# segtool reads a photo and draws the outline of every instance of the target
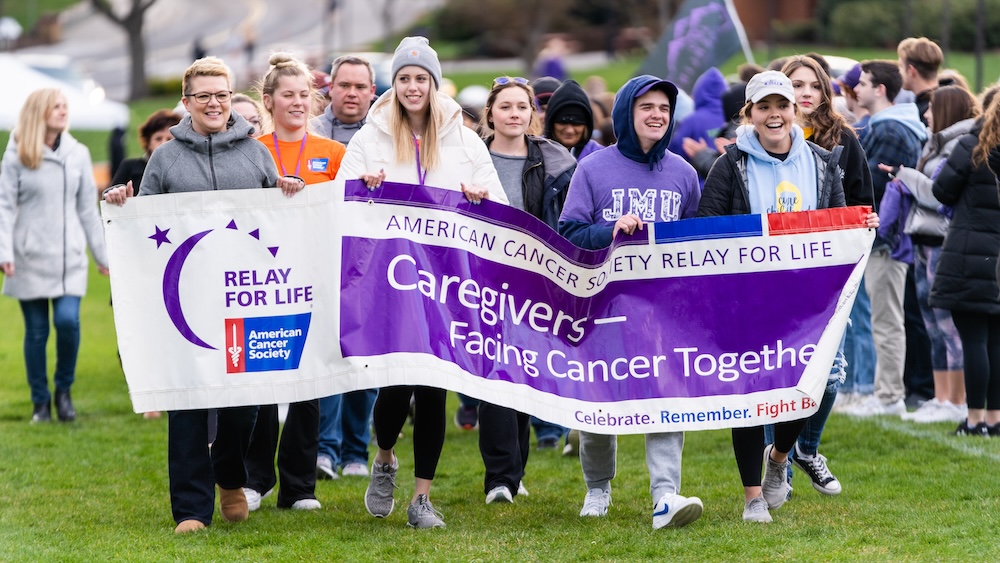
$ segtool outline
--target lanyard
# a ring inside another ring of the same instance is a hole
[[[427,176],[427,172],[426,169],[421,170],[420,144],[420,140],[415,134],[413,137],[416,151],[416,164],[418,180],[420,186],[425,185],[425,181]]]
[[[281,168],[281,172],[283,176],[287,175],[281,156],[279,145],[277,138],[276,133],[272,133],[273,146],[274,146],[276,152],[278,164]],[[302,139],[299,153],[296,162],[295,176],[299,176],[301,162],[301,158],[305,147],[308,134],[304,134]]]

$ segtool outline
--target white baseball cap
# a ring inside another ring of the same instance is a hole
[[[785,98],[794,104],[795,100],[794,91],[790,80],[783,72],[771,70],[759,73],[751,78],[746,87],[746,100],[752,103],[756,103],[768,95],[776,94]]]

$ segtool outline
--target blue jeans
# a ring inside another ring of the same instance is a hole
[[[320,429],[318,455],[329,458],[334,468],[352,463],[360,463],[367,465],[369,456],[368,447],[370,440],[372,410],[378,393],[376,389],[354,391],[341,395],[336,395],[320,399]]]
[[[50,403],[51,396],[48,386],[46,349],[49,332],[49,299],[44,299],[20,301],[25,324],[24,351],[27,379],[31,392],[32,402],[36,404]],[[56,331],[56,367],[54,375],[55,388],[59,390],[69,390],[75,379],[75,370],[80,341],[79,314],[80,296],[63,296],[51,300],[53,307],[53,321]]]
[[[850,316],[850,322],[847,329],[844,350],[847,362],[846,370],[846,377],[840,391],[869,395],[874,392],[874,378],[876,358],[871,323],[871,304],[862,279]]]
[[[542,420],[536,417],[532,416],[530,420],[530,424],[534,428],[536,436],[536,441],[548,438],[553,438],[559,440],[567,433],[568,429],[559,425]]]

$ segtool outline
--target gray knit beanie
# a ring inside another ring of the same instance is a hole
[[[397,74],[401,68],[412,65],[420,67],[428,71],[434,80],[436,88],[440,89],[442,78],[442,70],[436,51],[430,47],[428,39],[421,36],[410,36],[401,40],[393,55],[391,71],[393,83]]]

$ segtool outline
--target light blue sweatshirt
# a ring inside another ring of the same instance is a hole
[[[751,213],[758,214],[781,212],[815,210],[817,206],[817,168],[813,152],[807,147],[802,129],[797,125],[793,124],[791,133],[792,145],[788,155],[783,161],[770,155],[762,146],[752,126],[741,126],[737,132],[737,147],[748,154],[747,167],[748,185]]]

